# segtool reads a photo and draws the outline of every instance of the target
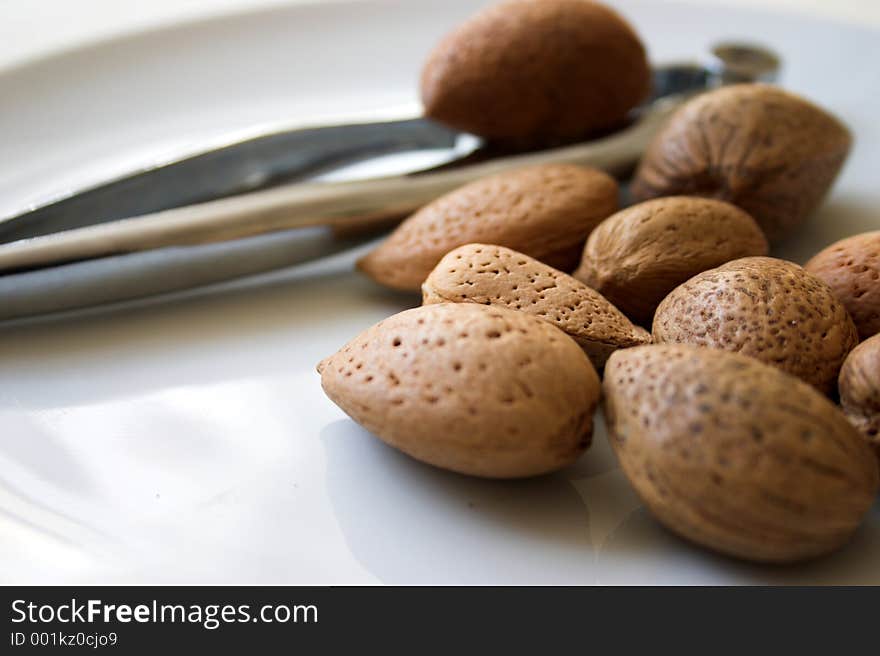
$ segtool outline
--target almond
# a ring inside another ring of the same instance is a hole
[[[711,349],[681,345],[653,345],[615,352],[608,361],[603,389],[606,419],[611,442],[626,476],[654,516],[675,533],[718,552],[749,560],[771,562],[801,561],[832,551],[846,543],[872,504],[878,487],[877,462],[867,445],[834,405],[808,385],[772,367],[745,356]]]
[[[623,124],[629,111],[648,96],[651,77],[645,49],[631,26],[615,12],[599,3],[582,0],[511,0],[491,7],[474,16],[440,41],[425,63],[421,78],[421,93],[426,115],[440,122],[465,131],[498,140],[537,141],[568,140]]]
[[[839,241],[823,250],[806,263],[805,269],[828,284],[849,312],[855,323],[861,340],[872,336],[880,331],[880,230],[860,234]]]
[[[573,275],[602,294],[636,323],[649,325],[657,306],[675,287],[701,272],[740,257],[768,254],[768,244],[759,226],[747,213],[726,202],[692,197],[667,197],[641,203],[618,212],[601,223],[588,237],[580,266]]]
[[[632,191],[637,200],[680,194],[705,196],[733,202],[755,218],[771,242],[777,242],[789,235],[821,203],[837,176],[850,150],[852,139],[848,129],[835,117],[804,99],[776,87],[760,84],[729,86],[697,96],[678,110],[650,144],[637,171]]]
[[[653,338],[656,343],[689,343],[733,351],[754,357],[800,378],[824,392],[832,390],[844,358],[857,343],[856,329],[842,304],[836,299],[828,286],[793,263],[768,257],[749,257],[733,261],[697,275],[674,290],[660,303],[653,320]]]
[[[860,344],[849,354],[842,367],[838,381],[841,404],[846,415],[854,425],[876,449],[876,453],[880,456],[880,335],[875,335]]]
[[[617,349],[650,343],[650,334],[632,323],[600,294],[566,274],[541,263],[526,255],[500,246],[481,244],[470,244],[456,249],[446,255],[428,277],[422,287],[424,304],[448,302],[474,303],[504,307],[525,312],[552,323],[572,337],[584,350],[597,370],[601,370],[611,352]]]
[[[502,245],[525,253],[557,268],[570,270],[575,267],[584,241],[594,227],[617,209],[618,187],[615,180],[599,170],[567,165],[554,164],[524,168],[491,176],[471,183],[437,199],[404,221],[381,245],[358,262],[359,269],[378,282],[394,289],[417,291],[428,275],[446,253],[456,247],[470,243],[490,243]]]
[[[466,474],[494,478],[526,477],[557,470],[575,461],[591,442],[593,416],[599,397],[599,378],[583,351],[558,328],[526,313],[474,304],[436,304],[405,311],[376,324],[318,366],[325,394],[353,419],[386,443],[423,462]]]

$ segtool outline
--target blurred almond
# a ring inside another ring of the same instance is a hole
[[[490,243],[505,246],[529,255],[559,269],[570,270],[576,266],[584,241],[595,226],[618,208],[618,186],[615,180],[599,170],[568,165],[554,164],[524,168],[491,176],[469,184],[439,198],[409,217],[382,244],[359,261],[357,267],[380,284],[396,289],[418,291],[430,272],[448,251],[469,243]]]
[[[754,217],[772,244],[788,237],[824,199],[848,156],[853,141],[849,130],[834,116],[803,98],[774,86],[761,84],[741,84],[724,87],[698,95],[679,109],[650,144],[642,160],[632,186],[633,195],[638,200],[674,195],[699,195],[728,201],[740,207]]]
[[[630,110],[647,97],[652,79],[645,49],[632,27],[608,6],[586,0],[510,0],[485,9],[447,35],[430,54],[421,74],[421,94],[426,115],[450,126],[495,140],[540,141],[571,140],[624,124]]]
[[[867,339],[880,331],[880,230],[859,234],[839,241],[823,250],[806,263],[805,269],[828,284],[847,309],[855,323],[861,339]]]
[[[875,335],[860,344],[849,354],[842,367],[838,381],[841,404],[846,415],[855,426],[874,447],[880,457],[880,335]]]

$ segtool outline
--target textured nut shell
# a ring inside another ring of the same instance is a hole
[[[650,72],[645,50],[636,33],[618,14],[600,4],[583,0],[513,0],[485,9],[446,36],[431,53],[421,75],[421,93],[426,115],[456,128],[494,139],[537,140],[569,139],[622,124],[628,112],[647,96],[650,86]]]
[[[368,330],[319,365],[324,391],[348,415],[388,444],[420,460],[442,468],[473,475],[502,478],[532,476],[560,469],[576,460],[591,441],[592,419],[599,397],[599,378],[583,351],[559,329],[525,313],[473,304],[439,304],[412,309],[388,318]]]
[[[650,343],[650,334],[632,323],[599,293],[567,275],[517,251],[494,245],[470,244],[451,251],[441,261],[423,284],[423,303],[428,304],[446,302],[474,303],[504,307],[525,312],[550,322],[570,335],[584,350],[597,370],[601,370],[611,352],[617,349]]]
[[[848,356],[840,372],[839,382],[840,401],[846,415],[853,424],[874,447],[878,456],[880,456],[880,335],[876,335],[859,344]]]
[[[588,237],[580,266],[574,276],[598,291],[634,321],[649,325],[658,303],[678,285],[701,272],[737,258],[768,254],[768,244],[760,228],[748,214],[732,205],[721,201],[691,197],[670,197],[644,202],[620,211],[602,222]]]
[[[733,202],[755,218],[771,242],[785,238],[821,203],[847,157],[851,144],[851,135],[845,126],[829,113],[799,97],[772,86],[756,84],[731,86],[700,95],[679,109],[651,143],[639,167],[632,189],[634,197],[639,200],[678,194],[703,195]]]
[[[856,235],[833,244],[816,255],[805,265],[805,269],[828,284],[853,318],[861,339],[867,339],[880,331],[880,230]]]
[[[866,444],[834,405],[808,385],[754,359],[717,350],[679,345],[658,345],[618,351],[609,358],[603,388],[606,419],[612,444],[625,474],[652,513],[668,528],[687,538],[724,554],[757,561],[788,562],[810,558],[833,550],[846,542],[874,501],[878,483],[877,463]]]
[[[739,352],[773,365],[804,380],[824,392],[831,392],[845,357],[857,342],[856,329],[842,304],[836,299],[828,286],[793,263],[768,257],[750,257],[736,260],[698,275],[678,287],[661,302],[653,320],[653,336],[656,343],[688,343]]]
[[[484,178],[445,195],[426,206],[407,219],[378,247],[358,262],[359,269],[378,282],[396,289],[418,291],[422,283],[444,255],[454,248],[470,243],[492,243],[506,246],[525,253],[557,268],[569,270],[575,267],[584,241],[594,227],[618,208],[618,185],[610,176],[598,170],[568,165],[544,165],[525,168]]]

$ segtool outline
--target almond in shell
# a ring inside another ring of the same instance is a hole
[[[867,445],[836,407],[809,385],[752,358],[713,349],[683,345],[653,345],[615,352],[608,361],[603,389],[605,410],[610,439],[624,472],[653,515],[668,528],[691,541],[727,555],[760,562],[795,562],[832,552],[847,542],[873,503],[878,485],[877,461]]]
[[[855,323],[861,340],[872,336],[880,331],[880,231],[861,233],[839,241],[823,250],[806,263],[804,268],[828,284],[847,309]]]
[[[559,269],[570,270],[576,266],[584,241],[595,226],[618,208],[618,186],[615,180],[600,170],[568,165],[552,164],[524,168],[494,175],[471,183],[439,198],[409,217],[379,246],[358,262],[359,269],[379,283],[395,289],[417,291],[428,275],[446,253],[456,247],[470,243],[489,243],[502,245],[527,254]]]
[[[644,325],[649,325],[657,306],[675,287],[701,272],[737,258],[768,254],[768,244],[759,226],[747,213],[726,202],[703,198],[674,196],[643,202],[620,211],[602,222],[590,235],[587,241],[580,266],[573,275],[602,294],[633,320]]]
[[[736,260],[697,275],[673,290],[660,304],[653,319],[653,338],[656,343],[685,343],[712,347],[749,355],[798,377],[826,393],[832,392],[844,358],[857,343],[856,329],[845,309],[826,284],[793,263],[769,257],[749,257]]]
[[[583,351],[563,332],[545,321],[521,312],[483,305],[447,303],[420,307],[394,315],[361,334],[318,366],[324,391],[349,416],[386,443],[423,462],[461,473],[493,478],[527,477],[554,471],[574,462],[591,443],[592,420],[599,396],[599,378]]]
[[[679,108],[649,146],[639,167],[632,188],[633,196],[638,200],[671,195],[699,195],[728,201],[740,207],[754,217],[772,244],[788,237],[824,199],[847,158],[852,142],[850,131],[833,115],[803,98],[773,86],[762,84],[738,84],[701,94]]]
[[[880,335],[876,335],[860,343],[848,356],[841,370],[838,382],[841,404],[846,415],[855,426],[874,447],[880,457]]]
[[[449,302],[482,304],[509,308],[530,314],[556,325],[574,339],[584,350],[597,370],[601,370],[611,352],[617,349],[650,343],[650,333],[632,323],[599,293],[568,275],[519,252],[500,246],[481,244],[471,244],[455,249],[446,255],[428,277],[422,287],[424,304]]]
[[[447,125],[495,140],[542,141],[570,140],[623,124],[629,112],[649,94],[651,76],[645,49],[635,31],[621,16],[603,4],[586,0],[509,0],[483,10],[441,40],[427,59],[421,77],[421,94],[426,115]]]

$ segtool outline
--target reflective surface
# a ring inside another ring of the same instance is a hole
[[[0,243],[24,239],[213,200],[316,177],[329,171],[383,155],[436,149],[441,162],[459,156],[455,146],[462,134],[420,118],[408,119],[295,128],[252,136],[227,137],[222,144],[199,149],[199,154],[174,156],[172,162],[150,162],[140,171],[119,173],[120,177],[87,189],[56,190],[47,204],[24,211],[16,216],[0,217]]]
[[[600,422],[592,449],[569,471],[530,481],[503,483],[471,479],[425,467],[385,447],[347,419],[321,392],[314,365],[366,326],[419,300],[382,291],[350,271],[352,256],[342,255],[325,262],[230,285],[217,291],[46,321],[0,325],[0,582],[509,583],[880,583],[880,511],[876,510],[851,545],[834,556],[797,568],[756,567],[706,553],[666,533],[641,508],[610,454]],[[116,160],[154,154],[187,130],[219,131],[284,112],[285,116],[410,102],[419,61],[436,36],[473,9],[471,2],[405,3],[358,9],[328,5],[283,9],[135,37],[0,74],[13,108],[0,116],[2,158],[15,157],[21,165],[0,177],[0,203],[4,208],[36,196],[49,179],[59,181],[94,172]],[[859,29],[779,16],[638,2],[618,3],[648,37],[654,58],[680,59],[720,38],[744,34],[777,47],[786,61],[785,83],[837,111],[853,128],[859,142],[835,194],[799,236],[776,253],[800,261],[836,238],[880,225],[875,171],[880,170],[880,74],[862,65],[876,49],[876,35]],[[190,85],[208,65],[225,67],[220,90],[195,93]],[[109,99],[98,116],[84,110],[101,88]],[[77,109],[77,130],[59,127],[64,107]],[[294,42],[301,57],[287,66],[279,62]],[[126,73],[134,61],[143,73],[136,81]]]

